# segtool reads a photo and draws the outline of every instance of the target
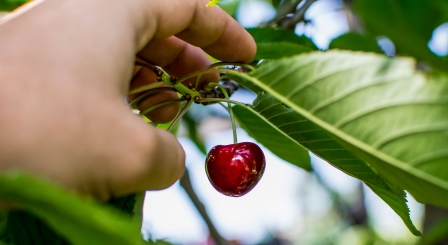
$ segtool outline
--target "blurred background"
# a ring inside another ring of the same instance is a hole
[[[350,177],[318,158],[312,156],[313,171],[308,172],[282,160],[263,147],[267,160],[267,166],[264,176],[256,187],[248,194],[239,198],[233,198],[221,195],[210,185],[205,172],[205,153],[215,145],[232,143],[231,124],[227,112],[219,106],[210,105],[204,108],[197,106],[190,109],[178,132],[179,139],[187,154],[187,165],[190,181],[175,184],[167,190],[147,193],[144,210],[144,222],[142,231],[146,238],[160,239],[173,244],[272,244],[350,245],[418,244],[419,239],[411,234],[398,216],[380,199],[356,179]],[[294,1],[268,0],[223,0],[219,5],[245,27],[255,27],[272,26],[293,31],[298,35],[308,36],[322,51],[328,49],[332,40],[347,32],[363,32],[362,24],[351,8],[353,0],[298,0]],[[439,235],[439,241],[431,244],[448,244],[443,238],[447,232],[447,214],[445,210],[420,204],[408,195],[411,217],[418,229],[427,231],[435,227],[442,231]],[[433,52],[441,56],[448,55],[448,22],[436,28],[428,45]],[[387,56],[394,56],[396,51],[393,43],[385,37],[377,37],[377,43]],[[249,104],[256,98],[253,93],[240,88],[231,98]],[[242,129],[238,129],[239,142],[254,141]]]
[[[218,105],[210,105],[206,107],[194,105],[183,119],[177,134],[187,154],[186,162],[189,173],[167,190],[147,192],[145,202],[142,232],[147,239],[164,240],[160,243],[187,245],[255,244],[352,245],[397,245],[426,244],[440,245],[448,244],[448,211],[432,206],[419,204],[408,194],[411,218],[418,229],[422,230],[437,238],[430,241],[422,242],[410,233],[399,217],[388,206],[359,181],[346,175],[322,160],[312,156],[312,171],[307,171],[282,160],[264,148],[267,164],[265,173],[259,184],[248,194],[239,198],[230,198],[219,193],[210,185],[205,172],[205,154],[215,145],[233,143],[231,125],[227,111]],[[334,39],[345,33],[352,32],[363,33],[362,23],[352,10],[353,0],[223,0],[219,5],[245,27],[274,27],[293,31],[299,36],[303,35],[311,39],[320,50],[327,50]],[[444,23],[434,30],[432,37],[427,46],[439,56],[448,56],[448,23]],[[386,55],[393,56],[397,53],[393,42],[385,37],[376,37],[377,44]],[[231,98],[249,104],[255,99],[255,94],[241,87]],[[239,142],[253,141],[244,130],[238,129]],[[5,2],[0,5],[9,10],[19,5],[22,0]]]

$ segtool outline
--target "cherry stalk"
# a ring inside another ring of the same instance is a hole
[[[161,69],[149,64],[136,63],[136,65],[140,65],[155,72],[158,77],[159,82],[138,88],[130,92],[130,94],[140,93],[146,91],[146,93],[140,96],[129,104],[133,106],[150,96],[161,91],[175,91],[182,95],[181,98],[161,103],[144,110],[141,114],[146,114],[153,110],[169,104],[187,100],[187,102],[180,112],[178,113],[168,129],[168,132],[172,130],[190,107],[193,102],[205,104],[212,102],[226,102],[231,119],[234,143],[229,145],[218,145],[212,148],[207,155],[205,167],[207,176],[213,187],[219,192],[227,196],[238,197],[245,195],[253,189],[260,180],[265,170],[265,157],[260,147],[254,143],[248,142],[238,143],[235,121],[231,103],[242,105],[242,103],[230,100],[227,90],[220,83],[210,83],[203,90],[199,91],[197,85],[202,75],[216,73],[226,73],[242,77],[246,74],[231,69],[223,68],[215,68],[221,66],[238,66],[250,71],[254,69],[251,65],[227,63],[226,62],[213,64],[203,71],[195,72],[178,79],[171,77]],[[185,86],[182,82],[196,77],[195,85]],[[225,99],[217,98],[207,98],[217,96],[216,88],[222,91]],[[170,87],[160,87],[167,84]]]
[[[228,94],[224,87],[219,84],[212,83],[208,86],[218,86],[222,91],[226,98],[231,119],[234,140],[234,144],[228,145],[219,145],[212,148],[207,155],[206,162],[206,172],[209,180],[213,187],[219,192],[225,195],[233,197],[239,197],[245,195],[253,189],[260,180],[264,172],[266,164],[264,154],[259,146],[250,142],[237,143],[237,138],[235,120]]]

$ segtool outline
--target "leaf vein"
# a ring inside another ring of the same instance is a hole
[[[276,126],[278,127],[280,127],[278,128],[282,127],[298,123],[308,122],[308,120],[302,120],[298,121],[295,121],[282,124]]]
[[[271,105],[267,107],[262,109],[263,110],[257,111],[261,114],[265,111],[269,109],[278,105],[281,105],[281,103],[273,103],[275,104],[271,104]]]
[[[392,133],[392,135],[389,135],[384,138],[379,140],[371,146],[379,150],[380,149],[386,145],[394,141],[407,136],[424,133],[436,132],[443,131],[447,131],[448,129],[448,122],[443,124],[435,125],[427,125],[417,126],[406,128],[397,132]]]
[[[440,159],[448,158],[448,150],[446,149],[442,149],[442,150],[431,152],[424,155],[409,162],[409,164],[413,165],[415,167],[430,163],[432,161]]]
[[[335,128],[340,128],[356,120],[373,113],[383,110],[395,107],[403,106],[416,105],[444,105],[448,104],[448,99],[444,99],[443,101],[436,101],[432,100],[428,101],[402,101],[394,103],[384,104],[376,106],[369,108],[365,108],[361,110],[355,112],[343,118],[336,123],[334,125]]]
[[[317,62],[319,60],[315,60],[302,66],[302,65],[295,67],[296,66],[292,66],[291,70],[286,72],[281,75],[276,77],[277,78],[273,80],[268,84],[272,87],[274,86],[283,79],[289,76],[294,73],[299,69],[301,69],[307,66],[309,66]],[[257,76],[260,78],[264,76],[264,75],[260,76]],[[268,72],[267,74],[269,74]]]
[[[304,133],[318,131],[322,129],[312,129],[314,130],[301,131],[287,132],[285,132],[289,135],[300,133]]]
[[[320,142],[329,141],[333,141],[335,140],[330,138],[328,139],[320,139],[314,140],[302,141],[299,143],[303,143],[316,142]]]
[[[284,111],[282,112],[271,116],[271,117],[265,119],[270,120],[273,118],[287,114],[293,112],[291,111]],[[308,120],[304,120],[302,121],[306,121]]]
[[[330,76],[332,76],[339,73],[342,73],[356,69],[369,63],[370,62],[366,62],[366,63],[357,64],[357,65],[335,71],[327,72],[329,73],[319,74],[321,76],[314,77],[316,78],[311,78],[310,80],[303,83],[301,85],[294,89],[288,94],[285,97],[288,99],[296,95],[306,88],[314,84],[319,81],[321,81],[325,78],[327,78]]]
[[[321,102],[316,105],[311,110],[310,108],[310,113],[314,114],[330,105],[343,99],[351,95],[361,91],[368,88],[389,83],[398,81],[401,79],[405,79],[411,77],[409,76],[405,77],[403,77],[399,79],[395,78],[391,81],[391,79],[384,81],[382,77],[373,79],[367,84],[365,84],[361,86],[354,87],[354,88],[343,91],[340,93]],[[378,82],[374,82],[378,80],[380,81]]]

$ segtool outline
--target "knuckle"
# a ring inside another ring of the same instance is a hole
[[[185,153],[183,149],[176,139],[171,134],[158,132],[154,131],[157,129],[147,127],[148,131],[145,130],[144,137],[137,140],[136,144],[139,149],[134,162],[133,178],[138,181],[140,185],[147,189],[158,190],[167,188],[175,183],[179,179],[182,177],[185,169]],[[154,137],[148,137],[148,135],[152,135]]]

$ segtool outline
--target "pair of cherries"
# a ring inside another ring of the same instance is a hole
[[[212,148],[208,154],[206,160],[206,172],[209,180],[213,187],[219,192],[225,195],[235,197],[243,196],[252,190],[260,180],[265,170],[265,157],[260,147],[254,143],[248,142],[243,142],[239,143],[226,145],[218,145]]]

